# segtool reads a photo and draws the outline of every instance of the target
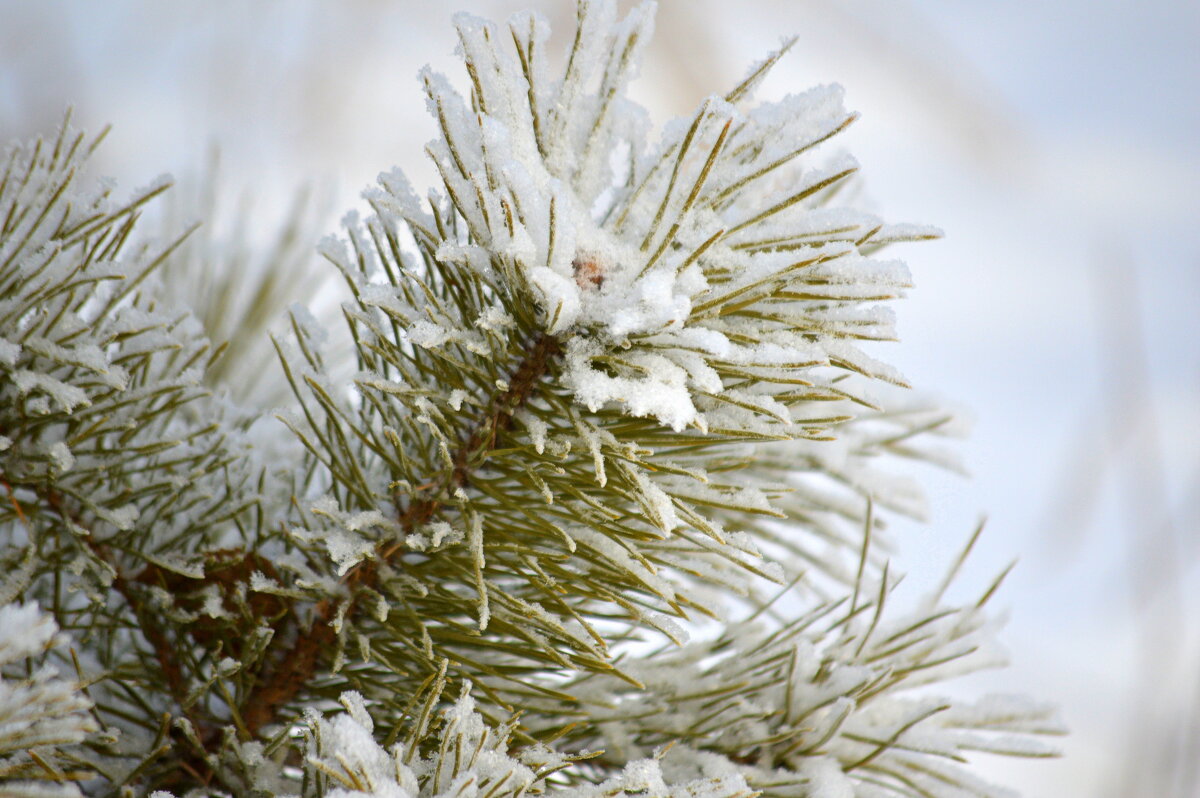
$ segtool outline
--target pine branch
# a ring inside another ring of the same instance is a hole
[[[427,490],[435,496],[456,488],[465,488],[470,485],[471,473],[486,461],[488,453],[496,446],[498,435],[509,430],[516,414],[522,409],[531,396],[538,381],[546,375],[555,359],[561,357],[564,351],[560,342],[554,337],[543,332],[538,335],[528,350],[528,354],[517,366],[506,383],[507,387],[488,401],[484,414],[452,455],[453,469],[449,485],[428,484]],[[405,532],[411,532],[431,519],[440,507],[435,500],[428,499],[413,502],[401,513],[400,522]]]
[[[948,414],[878,389],[908,387],[902,375],[863,350],[895,337],[890,303],[911,284],[904,264],[873,258],[887,244],[937,237],[934,228],[890,224],[835,204],[858,166],[821,149],[854,120],[835,86],[752,105],[752,91],[791,43],[648,144],[644,113],[624,95],[653,25],[649,3],[620,20],[612,0],[579,0],[577,29],[562,72],[550,69],[545,21],[520,14],[505,29],[461,14],[455,19],[470,92],[427,69],[420,77],[440,135],[428,148],[443,186],[421,201],[396,170],[365,195],[373,213],[320,248],[348,285],[342,341],[299,306],[287,316],[292,333],[271,338],[296,405],[278,413],[295,438],[272,442],[248,402],[261,369],[254,346],[280,302],[304,232],[296,222],[267,264],[249,277],[193,275],[231,252],[211,237],[146,244],[133,229],[143,206],[167,188],[159,182],[122,204],[77,177],[88,147],[64,126],[54,143],[14,147],[0,176],[0,474],[9,502],[0,505],[1,558],[15,573],[0,596],[42,600],[84,655],[71,657],[88,694],[67,706],[69,733],[0,766],[0,773],[68,781],[93,772],[108,791],[320,796],[331,792],[508,798],[537,794],[707,796],[866,794],[902,797],[997,793],[959,766],[971,751],[1050,756],[1036,736],[1061,731],[1050,709],[1032,703],[935,699],[925,688],[996,662],[986,608],[1004,573],[972,605],[944,606],[940,590],[907,616],[894,617],[887,515],[922,513],[920,492],[878,465],[896,456],[953,465],[929,440],[952,431]],[[720,628],[689,644],[698,618]]]
[[[89,665],[109,674],[94,690],[97,715],[144,729],[160,727],[160,701],[211,742],[224,724],[208,691],[220,678],[218,653],[234,651],[219,623],[197,617],[198,604],[187,610],[187,591],[226,590],[226,600],[241,589],[204,570],[218,565],[230,537],[266,543],[260,501],[266,476],[255,474],[241,434],[252,420],[196,384],[213,355],[184,312],[171,316],[156,309],[154,272],[178,253],[183,237],[159,246],[138,243],[131,232],[142,207],[167,188],[161,181],[123,204],[81,184],[82,159],[91,149],[64,124],[53,146],[14,147],[0,181],[0,206],[6,214],[0,244],[0,467],[13,512],[0,515],[7,544],[22,539],[39,557],[28,592],[47,601],[62,628],[81,634],[89,643]],[[214,776],[210,755],[171,727],[179,764],[205,783]],[[254,672],[253,627],[269,615],[258,602],[239,662],[248,676]],[[149,758],[139,764],[151,774],[172,768]],[[230,602],[211,611],[230,615]],[[110,607],[112,593],[122,598]]]
[[[543,333],[533,343],[527,355],[512,373],[506,387],[489,401],[483,414],[452,455],[454,465],[446,484],[439,484],[435,478],[422,488],[434,496],[469,486],[472,471],[482,465],[500,433],[508,431],[515,415],[529,399],[537,382],[545,376],[555,358],[562,355],[561,345],[552,337]],[[316,605],[310,630],[299,634],[291,647],[273,658],[279,663],[276,669],[260,682],[244,703],[242,716],[247,731],[252,738],[263,728],[276,720],[279,710],[297,697],[317,673],[336,641],[334,622],[339,606],[338,600],[326,599]],[[356,592],[361,587],[376,589],[379,585],[379,562],[390,564],[397,562],[404,547],[402,542],[385,542],[378,546],[375,559],[364,561],[351,568],[343,579],[343,585],[351,596],[346,616],[352,620],[358,608]],[[413,500],[399,515],[400,525],[407,534],[430,520],[441,508],[441,502],[435,498]]]

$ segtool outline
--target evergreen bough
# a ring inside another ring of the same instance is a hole
[[[974,751],[1050,756],[1035,735],[1060,732],[1051,710],[1022,698],[943,699],[928,686],[1000,661],[984,607],[1000,580],[964,607],[944,603],[944,586],[905,615],[884,608],[898,580],[887,566],[884,515],[920,513],[920,493],[876,464],[885,456],[940,458],[927,442],[948,416],[876,387],[904,380],[858,345],[893,338],[890,301],[909,285],[904,264],[875,257],[887,244],[936,237],[933,228],[888,224],[836,203],[857,167],[819,147],[853,122],[836,86],[753,105],[753,90],[788,45],[647,145],[648,116],[624,95],[652,29],[652,3],[618,20],[614,3],[580,0],[576,33],[561,74],[549,67],[546,23],[530,13],[502,25],[456,17],[469,95],[427,69],[421,81],[441,134],[427,148],[443,182],[422,201],[396,170],[365,195],[373,213],[319,248],[348,286],[340,339],[295,305],[287,333],[272,339],[294,406],[270,414],[276,394],[247,387],[264,363],[265,322],[281,311],[282,286],[312,275],[286,269],[300,237],[293,229],[263,268],[211,278],[215,248],[188,231],[157,245],[134,228],[165,181],[118,202],[109,186],[85,181],[80,170],[95,144],[65,124],[54,139],[12,146],[0,175],[0,550],[7,576],[0,593],[0,791],[12,795],[147,794],[466,796],[994,796],[964,765]]]

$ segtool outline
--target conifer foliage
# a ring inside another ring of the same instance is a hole
[[[229,378],[224,359],[260,347],[264,313],[279,313],[278,291],[245,281],[242,326],[221,315],[238,277],[206,299],[179,289],[181,267],[204,268],[180,236],[157,245],[134,228],[165,181],[120,202],[80,171],[94,145],[65,125],[53,141],[12,146],[0,176],[0,552],[7,565],[0,610],[0,778],[15,795],[150,794],[465,796],[1000,796],[971,773],[965,757],[979,751],[1038,757],[1054,753],[1035,736],[1061,731],[1049,708],[1019,698],[941,699],[932,684],[1001,662],[985,607],[998,582],[967,606],[948,606],[941,590],[905,615],[884,607],[898,580],[886,565],[885,515],[920,513],[920,493],[879,464],[890,456],[944,459],[929,439],[944,429],[948,416],[880,388],[905,381],[860,347],[894,337],[888,300],[902,296],[910,278],[902,262],[876,257],[887,244],[937,237],[934,228],[888,224],[838,203],[857,166],[822,146],[853,121],[836,86],[755,104],[754,89],[788,45],[751,69],[745,79],[651,137],[648,114],[624,94],[652,31],[652,3],[618,18],[615,2],[580,0],[575,36],[559,68],[542,18],[520,13],[504,25],[456,16],[466,92],[429,69],[420,78],[440,135],[426,148],[443,184],[420,199],[400,171],[386,172],[365,196],[372,212],[319,247],[347,286],[336,335],[297,305],[273,344],[294,404],[275,412]]]

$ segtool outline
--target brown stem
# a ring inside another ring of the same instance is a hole
[[[182,708],[187,692],[183,670],[175,657],[172,645],[162,630],[148,621],[137,594],[121,571],[110,550],[95,538],[78,517],[65,508],[61,495],[51,489],[46,496],[47,502],[62,519],[68,520],[78,528],[84,530],[83,540],[97,557],[112,568],[112,587],[125,601],[137,617],[140,630],[153,649],[160,668],[166,680],[173,698]]]
[[[339,603],[333,599],[324,599],[316,605],[312,624],[308,632],[300,631],[290,649],[280,658],[274,671],[266,678],[259,680],[242,707],[241,713],[246,732],[255,737],[263,727],[273,721],[279,708],[295,698],[316,673],[321,657],[329,652],[336,641],[333,623]],[[377,565],[371,561],[365,561],[350,569],[343,580],[351,594],[352,610],[356,601],[355,590],[358,586],[374,587],[378,581]]]
[[[464,437],[452,455],[453,471],[428,483],[428,498],[414,499],[398,515],[404,532],[410,532],[433,518],[442,509],[441,495],[452,489],[469,486],[472,473],[479,468],[495,445],[498,435],[511,427],[515,414],[529,399],[537,383],[547,372],[553,360],[563,353],[561,342],[543,331],[534,340],[528,352],[514,371],[506,389],[493,396],[482,416]],[[241,715],[247,731],[252,737],[275,719],[279,709],[294,699],[315,675],[323,657],[331,650],[336,638],[332,623],[337,611],[337,602],[331,598],[317,603],[310,631],[299,633],[289,649],[280,656],[274,672],[258,682],[244,703]],[[351,568],[342,580],[352,596],[348,615],[356,610],[356,588],[377,586],[378,566],[376,560],[366,560]],[[378,562],[391,563],[403,550],[403,546],[392,541],[377,548]]]
[[[70,511],[57,491],[49,489],[44,499],[60,517],[84,532],[82,539],[95,556],[110,567],[113,574],[111,585],[134,613],[141,633],[151,646],[170,693],[183,714],[192,724],[206,745],[218,736],[219,729],[204,722],[192,712],[184,708],[187,690],[183,668],[175,655],[175,648],[162,629],[155,624],[141,602],[137,592],[121,571],[119,564],[109,548],[97,540],[78,515]],[[193,775],[197,783],[205,785],[210,783],[214,774],[205,760],[206,751],[185,754],[178,764]],[[13,490],[5,483],[11,496]]]
[[[269,677],[257,683],[242,709],[242,720],[248,733],[254,736],[266,725],[273,721],[279,708],[294,698],[303,688],[315,672],[321,655],[336,641],[332,623],[337,604],[329,599],[318,602],[312,627],[308,633],[301,632]]]

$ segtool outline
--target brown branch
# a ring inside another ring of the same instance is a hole
[[[112,587],[125,601],[137,618],[140,630],[153,649],[160,668],[166,680],[172,696],[182,709],[187,692],[183,670],[174,655],[172,645],[162,630],[146,620],[145,613],[136,593],[122,573],[110,550],[103,543],[99,542],[78,516],[70,512],[64,505],[61,495],[56,490],[48,490],[45,500],[59,516],[84,531],[82,538],[94,555],[110,567],[113,574]]]
[[[197,784],[208,785],[215,774],[205,760],[209,741],[217,739],[219,728],[204,722],[191,711],[185,708],[187,689],[183,668],[175,654],[175,648],[163,630],[157,626],[144,607],[130,581],[123,575],[116,559],[109,548],[99,541],[78,515],[66,508],[62,495],[53,489],[46,491],[45,500],[58,516],[83,530],[82,539],[95,556],[111,568],[113,576],[111,585],[133,612],[140,632],[153,649],[155,658],[167,684],[169,692],[183,714],[197,731],[205,745],[206,751],[186,754],[178,761],[179,766],[193,775]]]
[[[452,454],[453,469],[428,482],[428,498],[414,499],[398,515],[406,533],[430,521],[443,507],[443,493],[470,485],[472,474],[482,466],[501,434],[511,428],[516,413],[527,403],[537,385],[563,350],[559,340],[544,332],[538,335],[512,374],[507,388],[494,396]],[[192,711],[183,709],[187,696],[187,681],[183,667],[176,654],[177,647],[144,607],[134,582],[160,584],[165,574],[152,565],[131,580],[122,573],[114,553],[93,535],[77,515],[69,510],[61,495],[52,489],[45,498],[53,511],[85,532],[81,537],[94,555],[113,569],[112,586],[134,613],[141,633],[150,646],[172,697],[196,730],[205,751],[185,756],[177,764],[199,784],[208,785],[214,776],[203,755],[217,743],[224,729],[220,724],[202,722]],[[279,614],[296,625],[297,632],[288,649],[274,657],[269,647],[262,662],[275,664],[270,674],[261,675],[240,708],[245,731],[252,737],[276,720],[279,710],[302,692],[337,643],[333,625],[340,603],[331,597],[316,603],[309,630],[300,629],[296,608],[288,606]],[[393,562],[403,550],[402,544],[390,542],[379,546],[376,560],[365,560],[349,570],[342,581],[351,597],[347,614],[354,613],[361,588],[378,586],[379,564]],[[26,520],[10,485],[4,483],[19,519]],[[286,645],[282,626],[277,624],[273,644]],[[228,551],[210,553],[223,557]]]
[[[266,725],[273,721],[279,708],[293,699],[304,687],[315,673],[321,657],[336,640],[332,624],[336,609],[336,602],[326,599],[317,604],[313,623],[309,632],[300,631],[290,650],[285,653],[270,676],[256,684],[241,711],[243,724],[250,735],[255,736]]]
[[[514,371],[506,389],[491,398],[482,416],[464,437],[452,456],[453,470],[428,482],[428,498],[414,499],[398,515],[404,532],[409,532],[431,520],[442,509],[441,495],[452,489],[469,486],[472,473],[482,465],[500,434],[510,429],[515,415],[530,398],[537,384],[564,350],[557,338],[542,331],[534,340],[528,352]],[[247,732],[253,736],[276,718],[279,709],[295,698],[314,677],[323,657],[329,653],[337,638],[332,625],[339,603],[331,598],[317,603],[310,631],[299,630],[291,648],[278,657],[276,669],[266,678],[259,681],[244,703],[241,714]],[[378,562],[390,563],[404,550],[401,543],[389,542],[377,548],[377,560],[366,560],[352,567],[342,580],[351,595],[348,615],[355,612],[358,588],[378,586]]]
[[[17,518],[26,529],[30,529],[30,523],[28,519],[16,498],[14,490],[9,482],[5,479],[0,478],[0,482],[5,488]]]

